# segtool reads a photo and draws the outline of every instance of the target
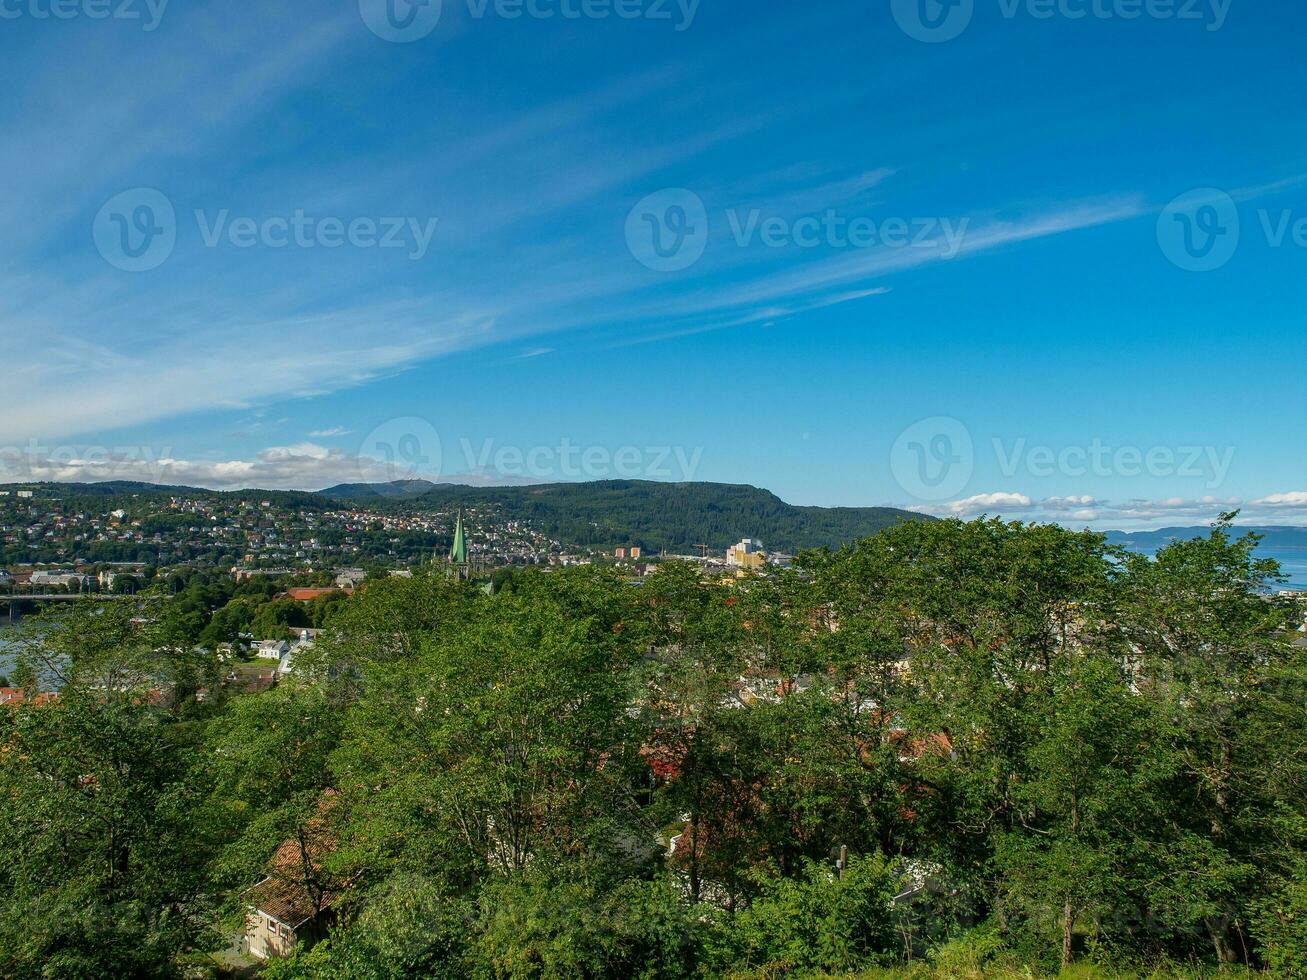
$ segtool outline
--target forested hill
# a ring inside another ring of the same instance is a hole
[[[921,515],[889,507],[831,508],[792,506],[768,491],[750,486],[707,483],[667,483],[636,481],[607,481],[529,486],[482,488],[437,484],[418,496],[407,496],[402,505],[406,508],[495,505],[503,517],[529,521],[553,538],[581,546],[639,546],[651,552],[690,553],[701,543],[718,552],[745,537],[759,538],[769,550],[788,552],[821,546],[836,547],[870,535],[905,520],[922,519]],[[322,494],[338,499],[397,503],[390,487],[351,485],[326,489]]]

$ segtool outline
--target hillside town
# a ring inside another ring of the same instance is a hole
[[[0,488],[0,566],[68,567],[58,575],[80,574],[88,568],[209,567],[236,564],[248,568],[314,571],[361,564],[398,568],[420,566],[450,541],[458,511],[376,510],[360,506],[325,507],[319,500],[305,507],[304,495],[274,495],[232,499],[214,495],[194,498],[151,493],[112,497],[40,495]],[[466,508],[464,516],[471,549],[486,561],[501,565],[566,564],[582,558],[520,520],[501,518],[492,508]],[[39,584],[82,586],[84,582],[70,579]]]
[[[101,496],[0,488],[0,588],[19,594],[132,593],[158,579],[217,569],[229,570],[237,581],[258,577],[277,580],[312,579],[315,585],[351,589],[368,577],[409,571],[444,558],[460,521],[470,559],[480,569],[617,563],[637,578],[650,573],[659,561],[677,559],[701,564],[708,574],[737,577],[792,565],[792,555],[766,548],[760,539],[747,537],[721,551],[702,544],[689,554],[650,551],[634,544],[612,548],[571,546],[533,526],[532,522],[504,515],[493,506],[454,506],[434,510],[392,503],[384,508],[339,502],[330,505],[302,494],[184,496],[154,493]]]

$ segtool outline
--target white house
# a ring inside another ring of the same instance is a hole
[[[275,660],[279,661],[291,648],[286,640],[263,640],[253,644],[252,651],[256,658]]]

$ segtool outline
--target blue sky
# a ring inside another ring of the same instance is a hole
[[[0,204],[0,467],[12,478],[136,478],[207,485],[317,488],[346,480],[422,476],[471,483],[626,477],[753,483],[805,505],[895,504],[943,514],[993,513],[1108,528],[1203,523],[1228,506],[1266,523],[1307,523],[1307,460],[1302,452],[1307,352],[1307,134],[1301,116],[1307,10],[1255,0],[920,0],[799,5],[677,0],[451,0],[416,8],[397,0],[391,29],[381,0],[233,6],[192,0],[73,0],[3,0],[0,7],[0,165],[8,190]]]

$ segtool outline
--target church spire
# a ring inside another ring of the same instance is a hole
[[[468,564],[468,556],[466,540],[462,518],[461,508],[458,514],[450,556],[450,561],[453,565],[462,566]]]

